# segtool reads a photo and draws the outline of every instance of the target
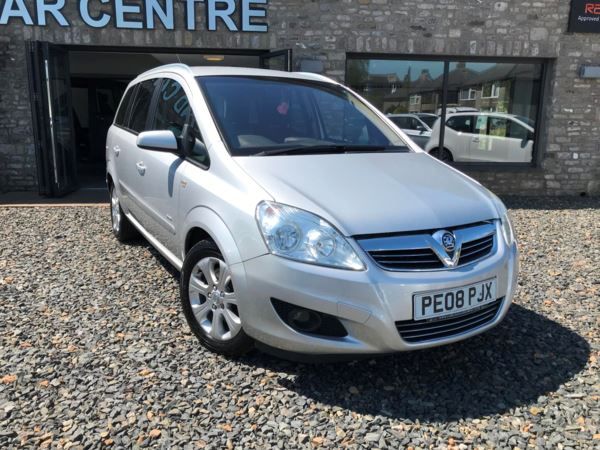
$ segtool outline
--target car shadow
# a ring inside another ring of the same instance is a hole
[[[553,392],[585,367],[590,354],[589,343],[577,333],[544,316],[514,303],[504,321],[495,328],[479,336],[454,344],[425,350],[366,358],[348,362],[331,362],[318,365],[294,362],[257,351],[236,360],[241,363],[283,374],[276,379],[281,386],[302,396],[308,400],[346,409],[361,414],[382,415],[392,418],[425,421],[450,421],[504,413],[511,408],[528,405]],[[141,239],[130,244],[146,247],[171,276],[178,281],[180,273],[148,243]]]
[[[417,421],[443,421],[473,418],[502,413],[514,407],[527,405],[554,391],[584,368],[590,353],[589,344],[578,334],[543,316],[518,305],[513,305],[506,318],[499,326],[480,336],[452,345],[419,351],[350,362],[325,364],[320,366],[285,361],[257,352],[242,359],[245,363],[279,372],[292,373],[292,377],[280,377],[278,382],[282,386],[317,402],[340,407],[362,414],[380,415]]]
[[[128,246],[135,247],[142,247],[149,251],[151,254],[157,261],[173,279],[179,282],[180,272],[164,257],[142,236],[138,236],[127,243]]]

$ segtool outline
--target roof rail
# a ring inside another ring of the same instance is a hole
[[[140,77],[153,74],[153,73],[158,72],[164,71],[166,69],[175,69],[184,70],[189,73],[193,75],[191,68],[187,64],[179,63],[172,63],[170,64],[162,65],[148,70],[138,75]]]

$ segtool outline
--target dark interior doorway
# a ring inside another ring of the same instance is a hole
[[[60,196],[78,189],[105,190],[105,142],[107,132],[112,122],[122,95],[128,83],[142,72],[161,65],[180,62],[192,66],[227,66],[291,70],[291,50],[264,51],[197,50],[189,53],[167,49],[107,48],[84,46],[59,46],[44,42],[29,42],[29,71],[40,194],[48,196]]]

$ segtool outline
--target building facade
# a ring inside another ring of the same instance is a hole
[[[451,163],[498,193],[522,195],[599,195],[600,189],[600,75],[596,74],[600,61],[600,30],[594,18],[600,19],[600,3],[557,0],[534,1],[426,0],[141,0],[0,0],[0,191],[38,190],[42,195],[60,195],[78,188],[97,185],[102,176],[104,137],[126,83],[138,73],[155,65],[179,61],[195,65],[217,64],[314,71],[346,83],[387,114],[403,117],[406,128],[421,136],[419,144],[438,156],[446,156]],[[580,20],[586,28],[582,33],[569,22]]]

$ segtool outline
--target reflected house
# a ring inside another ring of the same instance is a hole
[[[506,113],[528,117],[536,117],[537,98],[531,99],[531,94],[540,91],[540,74],[538,69],[528,64],[521,64],[501,63],[495,64],[458,62],[448,73],[448,107],[471,107],[481,111]],[[479,68],[484,69],[479,71],[473,68]]]
[[[448,98],[447,107],[470,107],[481,111],[507,113],[531,118],[536,117],[538,99],[531,96],[540,91],[540,71],[536,65],[504,63],[475,63],[457,62],[451,64],[448,74]],[[350,85],[386,114],[419,113],[430,113],[439,114],[441,110],[443,83],[443,74],[433,78],[427,68],[421,70],[415,79],[412,75],[412,68],[409,66],[403,78],[397,73],[373,74],[362,73],[360,82],[355,82]]]
[[[402,83],[396,73],[390,73],[388,74],[370,74],[357,85],[353,87],[357,92],[366,98],[379,109],[385,112],[386,108],[385,100],[388,96],[393,95],[401,88]]]
[[[393,91],[386,95],[383,102],[382,109],[386,114],[399,113],[436,113],[437,109],[441,107],[442,77],[432,78],[428,69],[422,69],[418,77],[413,80],[411,76],[411,69],[410,66],[401,84],[401,88]]]

